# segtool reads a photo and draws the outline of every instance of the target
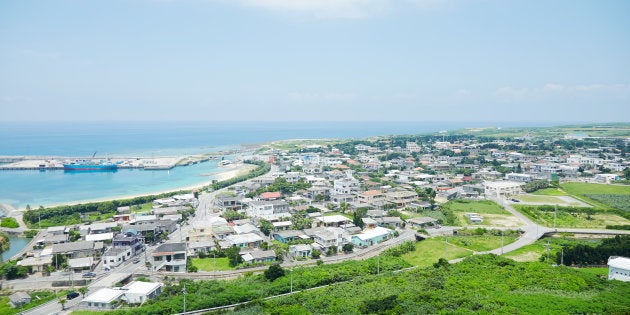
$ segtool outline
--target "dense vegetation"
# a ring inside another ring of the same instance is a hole
[[[537,180],[530,182],[522,186],[523,191],[530,193],[538,190],[545,189],[551,187],[548,181],[546,180]]]
[[[142,307],[125,310],[117,310],[112,314],[131,314],[135,315],[150,314],[171,314],[181,312],[183,303],[183,295],[180,293],[185,283],[187,293],[187,310],[193,310],[214,307],[255,300],[263,297],[276,295],[289,292],[291,275],[288,271],[271,282],[262,274],[247,274],[243,277],[233,280],[222,280],[200,281],[182,280],[179,284],[167,283],[162,294],[156,301],[145,303]],[[347,281],[363,276],[377,273],[380,265],[380,272],[387,272],[404,268],[410,266],[399,257],[382,256],[378,262],[376,257],[361,261],[346,261],[338,264],[322,265],[315,267],[306,267],[294,268],[292,272],[293,284],[293,290],[298,290]]]
[[[538,263],[520,263],[494,255],[471,256],[457,265],[437,264],[433,267],[380,276],[365,276],[356,279],[351,283],[301,293],[257,303],[240,311],[244,314],[255,308],[257,313],[276,314],[282,313],[303,314],[400,314],[405,313],[426,314],[478,313],[529,314],[572,314],[581,313],[622,314],[630,312],[630,283],[605,280],[596,275],[565,267],[552,267],[548,264]]]
[[[243,163],[257,165],[258,167],[254,170],[245,175],[237,176],[226,180],[215,182],[209,187],[216,190],[230,186],[235,184],[241,182],[260,176],[269,172],[270,168],[270,164],[259,161],[247,160]]]
[[[612,194],[585,194],[585,196],[589,198],[600,202],[615,208],[620,209],[624,211],[630,212],[630,195]]]
[[[602,243],[596,246],[590,246],[582,244],[578,244],[568,247],[563,250],[563,253],[559,252],[556,253],[556,259],[557,263],[561,263],[562,260],[565,265],[605,265],[610,256],[619,256],[630,257],[630,236],[626,235],[627,236],[617,236],[613,238],[602,240]]]

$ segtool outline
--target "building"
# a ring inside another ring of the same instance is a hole
[[[185,272],[186,270],[187,255],[185,243],[167,243],[159,246],[151,255],[153,259],[153,267],[155,271],[181,272]]]
[[[484,184],[485,195],[489,197],[495,197],[504,198],[509,197],[520,194],[522,191],[521,187],[524,183],[508,181],[492,182],[494,181],[485,181]]]
[[[101,310],[108,310],[117,308],[124,295],[124,291],[120,290],[113,289],[107,288],[102,288],[97,291],[91,294],[84,298],[81,304],[83,308]]]
[[[520,182],[527,183],[533,181],[534,179],[532,175],[519,173],[507,173],[505,177],[506,180],[516,182]]]
[[[614,256],[611,256],[608,260],[609,271],[608,276],[608,280],[617,280],[626,282],[630,281],[630,258]]]
[[[267,251],[259,250],[253,250],[255,251],[251,251],[244,253],[246,254],[241,255],[242,258],[245,263],[265,263],[274,262],[276,259],[276,255],[274,250],[265,250]]]
[[[131,247],[113,247],[106,251],[102,256],[103,266],[107,266],[109,268],[116,267],[133,256]]]
[[[364,247],[374,245],[389,239],[393,236],[393,231],[389,229],[381,227],[375,227],[377,228],[363,230],[363,233],[352,236],[352,241],[356,246],[360,246]]]
[[[431,227],[437,225],[438,225],[438,220],[434,218],[428,217],[418,217],[414,218],[406,219],[407,225],[416,228],[422,228]]]
[[[396,205],[397,208],[405,207],[409,204],[414,202],[418,200],[418,195],[414,192],[403,190],[396,190],[389,192],[385,193],[385,199],[386,201]]]
[[[155,298],[163,292],[161,290],[164,284],[157,282],[148,282],[134,281],[121,288],[124,292],[123,300],[125,300],[127,304],[141,304],[147,301]]]
[[[359,203],[374,205],[380,205],[385,199],[385,195],[379,190],[370,190],[359,194],[357,199]]]
[[[307,258],[311,256],[312,252],[312,246],[309,244],[297,244],[295,245],[290,245],[289,248],[289,253],[292,257],[297,258]]]

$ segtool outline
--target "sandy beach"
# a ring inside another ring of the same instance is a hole
[[[214,180],[221,181],[229,179],[238,176],[246,174],[255,169],[258,166],[242,163],[236,163],[221,167],[222,171],[214,173],[204,174],[200,174],[203,176],[207,176],[209,179],[201,184],[181,187],[174,189],[155,191],[141,194],[119,195],[111,197],[85,200],[76,200],[67,202],[47,204],[43,204],[44,207],[51,207],[65,205],[72,205],[89,203],[94,202],[99,202],[124,199],[129,199],[141,196],[162,194],[177,191],[198,189],[210,185]],[[17,209],[20,211],[26,211],[23,207],[22,209]]]

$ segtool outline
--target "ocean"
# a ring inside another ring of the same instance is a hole
[[[18,156],[27,155],[44,156],[91,156],[96,152],[98,157],[111,156],[138,156],[151,157],[206,153],[236,148],[240,145],[290,139],[318,139],[327,138],[344,139],[397,134],[416,134],[471,127],[496,126],[496,123],[396,122],[0,122],[0,156]],[[28,205],[34,207],[88,200],[112,198],[120,196],[146,194],[201,184],[211,181],[212,177],[200,175],[221,171],[213,161],[175,168],[170,170],[149,171],[134,169],[122,169],[112,172],[22,171],[0,171],[0,201],[22,209]],[[512,123],[512,126],[523,126],[523,124]]]

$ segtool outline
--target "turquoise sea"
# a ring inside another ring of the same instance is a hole
[[[343,139],[396,134],[416,134],[470,127],[497,126],[497,123],[486,122],[470,123],[424,122],[0,122],[0,156],[34,155],[39,156],[90,156],[95,152],[100,156],[167,156],[213,152],[234,148],[242,144],[262,143],[277,140],[315,138],[332,138]],[[0,171],[0,203],[7,203],[23,209],[27,204],[34,207],[85,200],[102,199],[130,195],[144,194],[202,184],[211,181],[212,177],[200,175],[219,172],[215,160],[205,163],[166,170],[153,171],[121,169],[115,172],[17,171]],[[511,123],[512,126],[532,126],[536,124]],[[508,123],[501,127],[510,127]]]

